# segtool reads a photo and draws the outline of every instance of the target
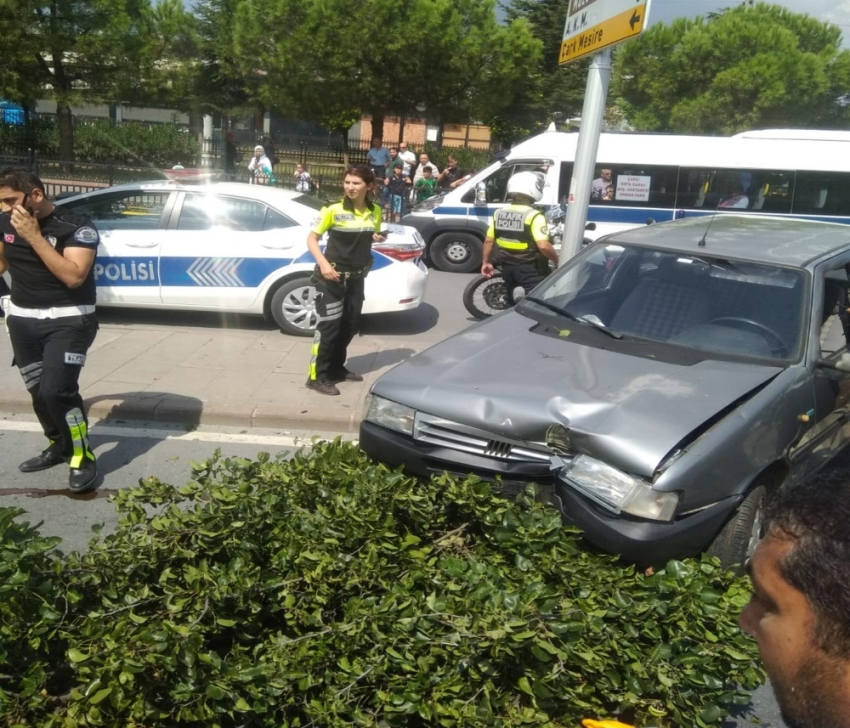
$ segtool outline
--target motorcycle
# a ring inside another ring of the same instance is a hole
[[[510,301],[504,279],[496,265],[496,272],[489,278],[479,274],[468,283],[463,293],[463,303],[468,313],[477,319],[482,320],[511,307]],[[562,205],[552,208],[545,213],[550,241],[556,249],[560,249],[563,235],[566,217],[566,210]],[[586,225],[585,230],[592,231],[596,229],[596,224],[592,222]],[[583,246],[588,244],[592,241],[586,236],[583,240]],[[554,265],[550,262],[550,269],[554,270]]]

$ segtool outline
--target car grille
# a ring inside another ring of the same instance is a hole
[[[414,428],[414,439],[420,442],[444,447],[499,461],[532,464],[551,464],[553,454],[545,446],[534,443],[528,443],[501,438],[482,430],[422,413],[417,413]]]

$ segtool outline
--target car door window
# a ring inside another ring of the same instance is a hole
[[[100,231],[121,230],[154,230],[159,228],[162,214],[171,192],[146,192],[135,190],[98,195],[78,202],[60,205],[64,209],[69,209],[90,219]]]
[[[263,230],[268,230],[283,229],[295,226],[295,223],[291,220],[278,212],[268,207],[266,213],[263,228]]]
[[[239,231],[254,232],[263,231],[267,208],[264,204],[251,200],[223,197],[199,193],[186,193],[177,224],[177,230],[186,231],[201,231],[216,228],[225,228]]]
[[[826,272],[822,283],[823,297],[821,302],[820,333],[819,338],[822,357],[829,358],[846,351],[850,332],[850,315],[848,311],[848,275],[846,267],[840,266]]]
[[[551,163],[550,161],[542,160],[511,164],[507,163],[495,172],[485,182],[487,203],[506,203],[507,188],[509,179],[518,172],[529,171],[538,172],[545,176]]]

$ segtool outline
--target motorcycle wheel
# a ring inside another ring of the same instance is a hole
[[[475,318],[482,320],[511,307],[509,302],[507,289],[503,277],[498,272],[488,279],[480,275],[470,281],[463,292],[463,303],[467,311]]]

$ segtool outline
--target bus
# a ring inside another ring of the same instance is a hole
[[[591,239],[629,227],[718,212],[749,212],[850,224],[850,132],[838,131],[772,129],[745,132],[729,137],[709,137],[639,133],[604,133],[600,138],[587,222],[596,223]],[[492,214],[506,202],[507,181],[519,171],[539,171],[545,178],[541,209],[567,204],[578,134],[548,131],[520,143],[457,188],[419,204],[401,221],[418,229],[425,239],[430,259],[440,271],[471,272],[480,268],[482,243]]]

